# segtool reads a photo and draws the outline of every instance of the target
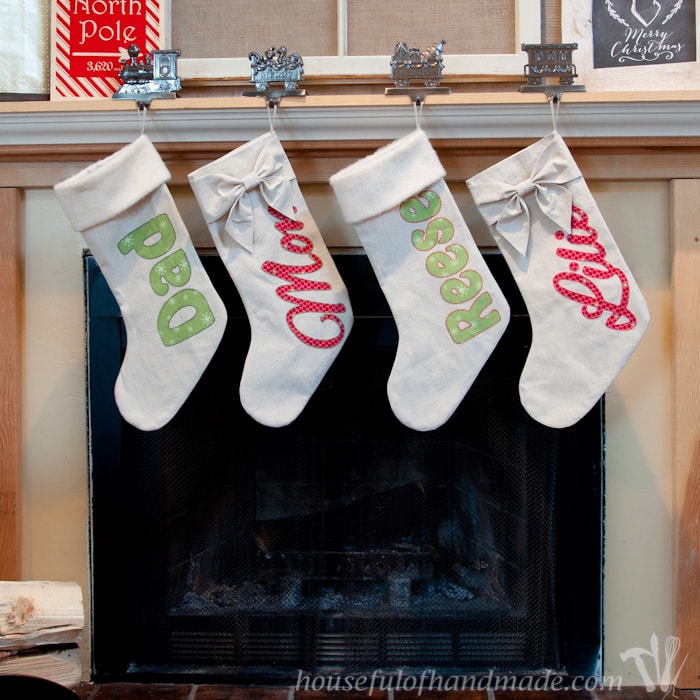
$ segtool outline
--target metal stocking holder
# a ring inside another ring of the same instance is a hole
[[[113,99],[135,100],[140,111],[147,109],[153,99],[174,99],[181,88],[181,80],[177,73],[177,58],[180,54],[179,49],[159,50],[154,50],[139,60],[140,48],[135,44],[131,44],[128,50],[129,59],[121,59],[122,68],[118,75],[123,84],[112,96]]]
[[[391,73],[390,77],[394,82],[395,87],[385,89],[385,95],[408,95],[414,106],[422,106],[429,94],[451,94],[451,88],[439,86],[444,66],[442,55],[446,40],[443,39],[421,50],[415,47],[409,48],[406,42],[396,41],[390,61]],[[412,81],[421,81],[424,86],[411,86]]]
[[[577,70],[572,58],[573,50],[578,48],[577,42],[567,44],[521,44],[521,50],[526,51],[528,55],[528,62],[524,67],[524,75],[527,79],[527,84],[520,87],[519,92],[544,92],[550,102],[556,104],[560,103],[564,92],[586,92],[585,85],[574,85],[574,78],[578,77]]]
[[[155,50],[141,58],[139,46],[132,44],[128,50],[129,59],[121,58],[122,68],[118,75],[123,85],[112,95],[112,99],[135,100],[140,111],[147,109],[153,99],[174,99],[181,88],[181,80],[177,73],[177,59],[181,52],[177,49]],[[423,49],[409,48],[405,42],[397,41],[390,59],[391,75],[395,87],[385,88],[385,95],[407,95],[415,107],[421,107],[430,94],[451,94],[450,87],[440,87],[444,66],[442,54],[446,43],[444,39]],[[574,78],[578,77],[572,55],[578,44],[522,44],[521,49],[529,55],[523,72],[528,84],[519,87],[520,92],[544,92],[551,103],[560,104],[564,92],[586,92],[586,86],[574,84]],[[278,48],[272,47],[261,54],[254,51],[249,54],[251,69],[250,81],[257,89],[241,92],[244,97],[262,97],[266,101],[268,109],[276,109],[284,96],[302,97],[307,92],[297,86],[303,78],[303,59],[299,53],[288,53],[287,48],[283,46]],[[282,83],[283,87],[270,87],[275,83]],[[421,81],[422,85],[410,84]]]
[[[249,82],[255,84],[255,90],[244,91],[240,94],[245,97],[263,97],[266,101],[268,109],[277,109],[282,98],[290,96],[301,97],[306,95],[305,89],[298,89],[298,84],[303,78],[303,60],[300,54],[296,52],[289,54],[286,47],[282,46],[278,48],[272,47],[261,54],[254,51],[249,54],[249,58],[251,65],[251,77]],[[270,83],[282,83],[285,87],[279,88],[270,87]]]

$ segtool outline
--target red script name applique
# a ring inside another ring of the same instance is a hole
[[[628,308],[630,289],[628,280],[624,272],[606,260],[607,252],[605,248],[598,240],[598,233],[589,223],[587,213],[573,205],[571,224],[572,232],[566,236],[561,229],[555,233],[556,240],[564,240],[572,246],[588,246],[588,250],[578,248],[557,248],[556,253],[559,257],[569,261],[569,271],[556,274],[553,278],[553,284],[557,292],[581,305],[581,312],[586,319],[598,319],[606,311],[610,314],[604,323],[610,330],[632,330],[637,324],[636,317]],[[620,288],[618,303],[607,300],[595,280],[611,280],[617,278]],[[579,290],[582,286],[588,293]]]
[[[263,263],[262,270],[288,283],[277,288],[276,293],[279,298],[294,306],[286,313],[286,321],[289,328],[300,341],[312,347],[326,349],[338,345],[346,334],[343,322],[336,314],[346,312],[346,306],[341,303],[331,304],[302,299],[292,296],[293,292],[326,291],[332,288],[329,283],[300,278],[296,275],[308,275],[316,272],[323,267],[323,263],[319,257],[313,253],[313,243],[308,237],[296,232],[301,231],[304,227],[302,222],[290,219],[273,208],[268,206],[268,213],[277,220],[275,227],[282,235],[280,246],[286,251],[301,255],[307,255],[313,263],[306,265],[290,265],[269,261]],[[321,314],[320,322],[331,321],[337,324],[338,332],[333,338],[327,339],[315,338],[307,335],[296,327],[295,316],[306,313]]]

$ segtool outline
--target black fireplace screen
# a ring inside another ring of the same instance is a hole
[[[499,254],[485,256],[511,304],[512,318],[505,335],[455,414],[442,428],[422,434],[405,427],[394,418],[386,397],[386,383],[396,351],[397,330],[365,255],[335,255],[336,264],[351,294],[356,323],[341,353],[301,416],[286,428],[267,428],[252,421],[240,407],[237,387],[251,334],[240,299],[217,255],[201,257],[229,312],[227,331],[213,361],[177,416],[161,430],[142,433],[120,420],[112,395],[126,341],[119,311],[93,259],[86,254],[91,477],[93,664],[95,679],[190,679],[294,682],[300,672],[359,672],[434,669],[441,671],[531,673],[550,668],[559,673],[592,675],[600,662],[602,529],[601,484],[603,445],[602,401],[581,422],[563,431],[547,428],[530,419],[519,404],[517,384],[532,336],[524,304]]]

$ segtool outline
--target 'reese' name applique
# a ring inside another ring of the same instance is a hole
[[[411,238],[414,248],[422,252],[432,251],[438,244],[445,245],[444,249],[436,250],[426,257],[425,268],[431,276],[444,280],[440,287],[440,297],[447,304],[458,307],[446,314],[445,326],[453,342],[459,344],[466,342],[499,322],[502,317],[497,309],[486,310],[493,302],[490,292],[483,290],[483,279],[478,271],[467,268],[469,257],[467,250],[460,244],[448,244],[454,236],[454,225],[449,219],[437,215],[443,205],[438,194],[430,189],[404,201],[399,208],[402,219],[412,224],[427,222],[424,228],[417,228],[412,231]]]
[[[275,227],[282,235],[279,246],[286,251],[300,255],[307,255],[312,263],[304,265],[290,265],[269,261],[263,263],[262,270],[288,283],[276,288],[277,297],[292,305],[286,315],[286,321],[289,328],[300,341],[312,347],[324,349],[335,347],[344,339],[345,327],[342,321],[336,314],[346,312],[346,306],[342,303],[326,303],[295,297],[292,293],[326,291],[333,289],[329,283],[300,277],[300,275],[309,275],[323,269],[323,262],[313,251],[313,242],[306,236],[298,232],[304,229],[303,222],[293,220],[282,214],[272,207],[268,207],[268,213],[276,220]],[[319,322],[331,321],[337,325],[337,332],[334,337],[327,339],[313,337],[301,331],[296,324],[296,317],[301,314],[320,314]]]
[[[149,276],[150,287],[155,294],[161,297],[167,296],[173,287],[178,288],[184,287],[189,281],[191,276],[191,265],[184,250],[179,248],[171,252],[176,239],[176,234],[171,221],[167,214],[160,214],[126,235],[117,244],[118,249],[124,256],[134,252],[145,260],[157,260],[151,269]],[[200,291],[188,287],[175,292],[163,303],[156,320],[159,335],[164,345],[168,347],[183,342],[212,325],[215,319],[208,302]],[[174,319],[180,323],[172,325]]]
[[[605,322],[606,327],[612,330],[621,331],[634,329],[638,321],[628,307],[630,288],[628,280],[624,272],[606,260],[607,252],[605,248],[598,240],[598,231],[589,225],[588,215],[575,205],[572,210],[571,233],[567,235],[560,230],[555,233],[556,240],[564,240],[572,246],[586,246],[588,249],[574,248],[557,248],[556,255],[569,261],[569,271],[557,273],[552,279],[554,287],[559,294],[581,305],[581,312],[584,317],[591,320],[600,318],[605,312],[610,313]],[[605,281],[616,279],[619,285],[619,292],[614,296],[620,300],[616,302],[606,299],[596,280]]]

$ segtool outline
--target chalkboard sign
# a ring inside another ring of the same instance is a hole
[[[625,67],[690,62],[696,61],[695,0],[600,0],[592,3],[593,52],[594,68]]]

